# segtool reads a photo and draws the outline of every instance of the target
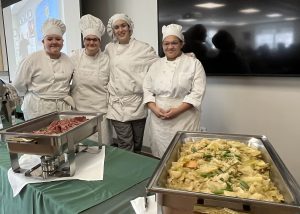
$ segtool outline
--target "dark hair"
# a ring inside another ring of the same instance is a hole
[[[236,47],[235,41],[234,40],[230,33],[224,30],[220,30],[213,36],[212,41],[212,42],[215,46],[217,48],[221,50],[234,50]]]
[[[186,39],[195,40],[199,40],[203,42],[205,41],[207,35],[207,31],[205,27],[203,27],[205,26],[201,24],[197,24],[195,25],[190,28],[185,32],[184,33],[184,37],[185,35]]]

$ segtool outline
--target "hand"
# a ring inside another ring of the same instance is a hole
[[[193,107],[191,104],[183,102],[179,106],[175,108],[171,108],[166,111],[165,110],[164,117],[163,119],[171,119],[175,118],[182,113]]]
[[[177,108],[172,108],[168,109],[167,111],[165,111],[163,120],[164,119],[172,119],[177,117],[180,113]]]
[[[164,116],[166,112],[163,109],[156,105],[157,104],[153,102],[149,102],[147,105],[150,110],[159,118],[164,119]]]
[[[159,107],[157,106],[153,109],[151,109],[152,111],[158,118],[165,119],[165,114],[166,112],[162,109]]]

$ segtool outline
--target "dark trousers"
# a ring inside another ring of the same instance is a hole
[[[111,120],[112,124],[113,125],[117,135],[118,143],[118,147],[124,149],[136,152],[140,152],[142,148],[143,137],[145,126],[146,119],[144,117],[144,119],[122,122],[114,120]]]

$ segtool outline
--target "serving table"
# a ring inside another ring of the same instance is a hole
[[[144,196],[145,192],[145,188],[147,181],[154,171],[158,163],[158,160],[109,146],[106,146],[104,176],[103,181],[88,181],[74,180],[60,181],[41,183],[29,184],[15,197],[12,196],[13,194],[7,178],[7,170],[11,167],[9,153],[5,144],[0,143],[0,175],[1,179],[0,190],[0,214],[19,213],[42,214],[67,214],[82,213],[86,214],[99,213],[107,214],[112,213],[125,213],[129,214],[134,212],[129,201],[140,196]]]

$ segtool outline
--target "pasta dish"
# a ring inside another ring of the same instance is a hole
[[[258,149],[250,147],[243,143],[237,141],[221,139],[210,139],[204,138],[194,142],[187,142],[183,144],[180,153],[179,158],[177,162],[172,162],[172,166],[168,171],[168,177],[166,187],[175,189],[214,194],[219,194],[227,196],[237,197],[278,202],[284,202],[283,196],[279,191],[270,178],[270,165],[263,160],[261,152]]]

